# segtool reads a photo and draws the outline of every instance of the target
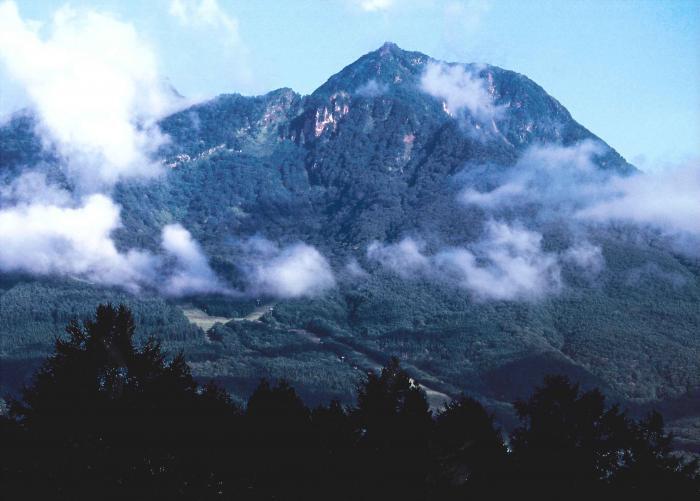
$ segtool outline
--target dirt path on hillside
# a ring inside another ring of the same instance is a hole
[[[288,329],[294,333],[311,343],[322,346],[326,350],[336,354],[338,360],[351,366],[355,370],[365,373],[369,371],[379,372],[385,363],[375,355],[359,347],[355,347],[337,338],[331,337],[321,337],[304,329]],[[275,303],[266,303],[256,308],[250,313],[243,317],[228,317],[212,316],[198,308],[190,307],[183,307],[182,311],[190,322],[200,327],[206,332],[217,323],[225,324],[231,321],[240,321],[259,322],[265,314],[274,310]],[[425,392],[430,406],[432,410],[437,410],[452,399],[449,395],[428,386],[416,379]]]
[[[315,334],[303,329],[290,329],[290,332],[294,332],[308,341],[322,346],[329,351],[333,352],[341,362],[349,364],[356,370],[364,372],[373,371],[377,372],[381,370],[383,366],[383,362],[372,355],[360,349],[349,345],[336,338],[326,337],[320,337]],[[422,388],[425,392],[430,408],[434,411],[441,409],[444,404],[452,400],[452,397],[442,392],[430,387],[419,381],[415,380]]]
[[[270,302],[257,307],[253,311],[247,315],[243,317],[237,317],[233,320],[240,321],[253,321],[255,322],[260,321],[263,315],[274,310],[275,302]]]
[[[189,306],[181,307],[184,314],[189,321],[203,329],[206,332],[217,323],[225,324],[231,321],[246,321],[259,322],[263,315],[268,312],[273,310],[275,303],[267,303],[257,307],[247,315],[243,317],[234,317],[212,316],[200,309]]]
[[[196,325],[206,332],[217,323],[224,324],[234,319],[230,318],[217,316],[212,316],[200,309],[192,307],[186,308],[183,307],[182,310],[187,319],[193,324]]]

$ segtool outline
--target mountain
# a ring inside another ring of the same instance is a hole
[[[185,349],[196,376],[221,380],[234,394],[243,395],[262,377],[287,377],[308,399],[349,398],[362,371],[397,355],[436,399],[464,391],[481,397],[507,423],[513,413],[505,402],[524,396],[548,373],[565,373],[586,385],[597,385],[633,409],[664,405],[678,421],[698,418],[697,393],[700,388],[700,264],[664,242],[663,236],[623,225],[577,225],[565,211],[545,210],[550,202],[539,197],[496,213],[483,206],[461,203],[465,188],[488,194],[507,179],[522,179],[535,152],[577,152],[580,145],[596,144],[589,154],[595,179],[624,178],[638,172],[615,151],[576,121],[562,105],[526,76],[490,65],[444,65],[423,54],[388,43],[339,71],[308,97],[283,88],[261,96],[222,95],[166,117],[159,126],[171,139],[158,152],[168,174],[155,182],[118,184],[112,196],[122,207],[123,226],[114,234],[121,248],[158,249],[161,227],[176,222],[188,229],[203,248],[217,274],[234,287],[246,288],[246,272],[240,265],[250,258],[252,236],[282,248],[302,242],[329,259],[337,285],[321,294],[281,297],[267,290],[238,297],[211,294],[168,300],[148,291],[136,296],[65,277],[39,280],[23,275],[5,275],[0,286],[0,324],[2,328],[3,387],[10,390],[47,347],[69,317],[89,314],[98,300],[126,301],[135,308],[142,335],[159,334],[170,350]],[[503,252],[513,265],[523,260],[493,235],[484,240],[489,231],[530,239],[525,261],[540,271],[552,293],[523,297],[492,290],[486,298],[456,278],[456,258],[475,257],[472,270],[504,273],[492,263]],[[33,133],[32,116],[25,113],[0,128],[2,175],[6,181],[27,166],[57,163]],[[605,268],[594,274],[566,261],[585,228],[587,248],[598,249]],[[181,311],[197,308],[224,319],[259,318],[216,325],[206,334],[186,321]],[[486,119],[481,107],[450,109],[450,92],[466,88],[489,96]],[[440,70],[438,77],[458,80],[434,92],[426,92],[424,78],[430,67]],[[404,270],[391,252],[408,250],[423,269]],[[571,189],[580,178],[556,178],[545,178],[559,190]],[[567,194],[556,200],[556,208],[579,202]]]

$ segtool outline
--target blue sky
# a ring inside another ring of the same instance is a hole
[[[403,0],[255,1],[225,0],[72,0],[69,5],[75,9],[89,8],[108,12],[131,24],[156,53],[161,71],[183,95],[201,98],[224,92],[259,93],[285,86],[307,94],[340,69],[390,39],[405,49],[418,50],[440,59],[467,62],[487,62],[528,75],[566,106],[575,118],[642,168],[651,169],[668,162],[682,162],[700,157],[700,2],[693,0],[647,1],[596,0],[540,1]],[[46,23],[66,2],[60,0],[18,0],[21,18]],[[0,110],[4,113],[22,103],[21,93],[0,68]]]

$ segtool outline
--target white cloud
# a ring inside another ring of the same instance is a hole
[[[214,28],[223,30],[228,38],[228,42],[234,45],[240,44],[239,25],[238,20],[225,12],[220,6],[216,0],[171,0],[169,8],[169,13],[185,26],[204,27]]]
[[[390,9],[395,4],[395,0],[359,0],[358,2],[361,9],[367,12],[371,12],[386,11]]]
[[[159,173],[158,165],[150,160],[150,155],[166,140],[154,122],[172,107],[172,98],[158,73],[154,53],[137,34],[132,25],[92,10],[80,11],[64,8],[56,12],[51,23],[40,31],[37,24],[21,19],[15,2],[5,1],[0,6],[0,61],[9,73],[25,90],[40,119],[40,129],[47,143],[54,145],[67,162],[69,174],[82,185],[94,189],[131,177],[150,177]],[[47,36],[40,36],[46,30]]]
[[[453,116],[460,117],[462,112],[466,112],[473,118],[481,122],[488,122],[498,118],[504,110],[495,104],[492,95],[489,91],[486,81],[462,65],[431,62],[426,67],[425,71],[421,78],[421,87],[423,91],[432,96],[442,100],[446,112]]]
[[[28,170],[4,185],[0,186],[0,207],[6,206],[10,206],[31,201],[35,202],[40,201],[45,204],[63,206],[70,204],[72,197],[68,191],[47,181],[46,174],[40,171]]]
[[[591,175],[598,168],[593,162],[593,157],[605,153],[605,146],[597,140],[587,139],[569,146],[561,146],[557,145],[547,146],[536,145],[526,151],[518,162],[519,168],[535,168],[552,172],[559,175],[563,169]]]
[[[526,187],[522,184],[518,182],[507,182],[490,191],[485,192],[481,192],[472,188],[465,188],[460,195],[461,201],[468,205],[475,205],[490,209],[501,206],[512,200],[514,200],[526,193]]]
[[[600,273],[605,266],[605,260],[600,246],[593,245],[589,242],[585,241],[577,244],[568,249],[563,255],[563,260],[572,264],[594,275]]]
[[[369,275],[359,263],[356,258],[350,258],[344,267],[345,275],[352,280],[356,280],[363,279],[367,278]]]
[[[544,251],[541,246],[542,234],[496,222],[490,222],[482,239],[468,247],[445,248],[432,255],[425,254],[423,246],[410,239],[405,239],[396,244],[384,245],[374,242],[368,249],[368,258],[378,262],[383,266],[405,278],[420,276],[441,281],[455,282],[479,299],[516,300],[536,299],[558,291],[561,286],[560,268],[558,255]]]
[[[318,295],[335,286],[335,278],[329,263],[315,248],[303,243],[298,243],[282,248],[266,239],[257,237],[241,243],[242,254],[240,267],[246,276],[249,284],[247,293],[254,295],[266,295],[284,298],[312,297]]]
[[[161,239],[161,245],[164,251],[175,259],[176,263],[175,267],[167,279],[163,289],[166,294],[174,296],[201,293],[224,293],[231,292],[220,281],[210,266],[199,244],[194,240],[189,232],[179,224],[171,224],[163,228]]]
[[[407,277],[426,270],[430,265],[430,260],[423,252],[425,245],[410,238],[405,238],[398,243],[386,245],[376,241],[371,243],[367,249],[367,257],[371,260],[377,261],[387,268],[403,277]]]

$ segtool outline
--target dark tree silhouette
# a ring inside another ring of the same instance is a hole
[[[603,395],[598,391],[581,392],[578,385],[572,384],[564,377],[547,377],[543,387],[538,388],[528,401],[515,403],[516,409],[525,426],[515,431],[512,438],[515,460],[520,470],[525,473],[524,480],[536,486],[561,492],[565,489],[572,492],[598,485],[599,480],[605,479],[615,472],[617,465],[617,454],[627,440],[628,426],[627,419],[616,406],[606,410]]]
[[[316,480],[318,499],[359,499],[352,495],[361,483],[360,458],[357,453],[356,445],[359,438],[359,434],[353,424],[346,409],[338,401],[334,400],[327,406],[320,406],[312,411],[312,421],[313,431],[319,452],[319,467],[313,476]]]
[[[509,473],[509,462],[501,431],[495,427],[493,418],[478,401],[463,395],[458,399],[446,404],[443,410],[437,414],[435,421],[435,429],[433,445],[436,462],[436,484],[443,499],[448,497],[449,492],[462,495],[465,490],[472,494],[486,494],[490,497],[506,491],[502,482],[503,477]]]
[[[612,479],[612,484],[615,490],[628,495],[664,497],[678,499],[690,498],[700,495],[700,472],[697,458],[689,462],[674,454],[671,446],[673,439],[672,435],[664,432],[663,417],[657,412],[653,411],[637,423],[631,423],[631,442],[626,449],[624,459]]]
[[[363,476],[366,482],[365,492],[384,493],[397,499],[425,499],[427,481],[430,471],[429,442],[433,424],[425,393],[400,366],[398,359],[392,358],[379,374],[370,372],[358,389],[358,404],[351,414],[360,435],[358,444],[362,464],[366,466]]]
[[[616,406],[606,407],[604,396],[596,389],[585,392],[562,375],[546,377],[543,386],[537,389],[528,401],[516,402],[515,406],[524,425],[512,434],[513,455],[518,474],[518,484],[533,492],[552,495],[565,492],[588,498],[592,496],[621,490],[626,493],[632,492],[651,482],[661,492],[669,493],[681,491],[686,495],[694,489],[698,493],[695,473],[696,465],[685,463],[671,454],[670,443],[671,437],[663,433],[663,423],[658,414],[653,414],[649,419],[636,423]]]
[[[312,432],[310,412],[293,388],[285,381],[280,381],[276,386],[272,386],[264,379],[248,400],[246,412],[246,434],[245,441],[252,479],[251,487],[257,495],[264,499],[307,499],[313,489],[313,479],[318,467],[318,457]]]
[[[122,306],[101,305],[97,309],[95,318],[81,326],[73,322],[67,327],[68,339],[57,339],[55,346],[55,354],[46,361],[20,399],[11,402],[10,413],[22,433],[14,434],[16,447],[11,454],[15,464],[10,487],[22,488],[24,494],[47,499],[92,499],[110,497],[169,495],[173,497],[187,496],[194,489],[206,490],[218,481],[194,461],[205,444],[206,433],[202,433],[203,415],[207,420],[234,416],[235,412],[226,395],[211,388],[199,393],[182,354],[167,363],[157,341],[149,340],[141,350],[133,345],[134,323],[130,311]]]

